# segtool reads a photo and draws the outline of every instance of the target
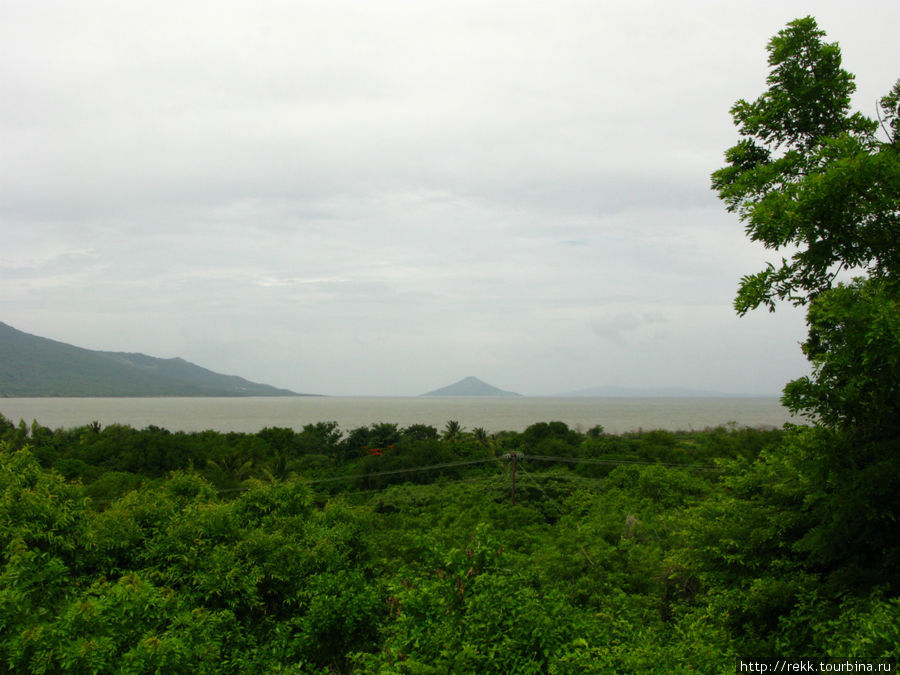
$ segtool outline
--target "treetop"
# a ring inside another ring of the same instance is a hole
[[[749,238],[774,251],[789,250],[779,264],[769,262],[761,272],[742,277],[734,306],[740,315],[763,304],[773,311],[777,300],[786,300],[800,306],[831,286],[843,269],[875,277],[896,278],[900,271],[897,242],[900,238],[900,165],[897,104],[900,100],[900,80],[880,103],[879,122],[849,109],[855,86],[854,76],[842,68],[840,46],[822,41],[825,34],[811,16],[792,21],[768,43],[768,89],[754,101],[737,100],[730,112],[742,138],[724,154],[728,164],[712,174],[712,185],[730,212],[737,213]],[[879,127],[888,136],[885,142],[878,138]]]

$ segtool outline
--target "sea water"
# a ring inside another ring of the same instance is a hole
[[[777,398],[631,398],[451,397],[247,397],[225,398],[184,397],[148,397],[140,398],[0,398],[0,413],[16,424],[21,419],[30,425],[33,420],[49,428],[70,428],[98,421],[101,425],[124,424],[140,429],[151,425],[177,431],[256,432],[266,427],[285,427],[300,430],[304,425],[324,421],[335,421],[343,431],[379,422],[395,423],[402,427],[425,423],[441,430],[449,420],[456,420],[466,431],[480,427],[491,433],[505,430],[520,431],[537,422],[562,421],[577,430],[585,431],[597,425],[612,433],[654,429],[679,430],[696,430],[730,424],[751,427],[779,427],[788,422],[803,424],[804,420],[790,415]]]

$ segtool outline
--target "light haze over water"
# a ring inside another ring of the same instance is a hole
[[[364,397],[261,397],[211,398],[18,398],[0,399],[0,412],[12,422],[37,420],[42,426],[53,428],[71,428],[97,421],[104,426],[117,423],[140,429],[152,425],[176,431],[256,432],[266,427],[288,427],[299,431],[304,425],[324,421],[336,421],[343,431],[380,422],[396,423],[401,427],[417,424],[427,424],[442,429],[449,420],[457,420],[466,431],[480,426],[491,433],[505,430],[520,431],[537,422],[561,421],[576,429],[587,430],[599,424],[609,433],[622,433],[641,429],[696,430],[733,423],[750,427],[778,427],[787,422],[804,423],[804,419],[794,417],[773,397],[745,398],[606,398]]]

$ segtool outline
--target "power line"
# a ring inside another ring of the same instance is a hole
[[[341,476],[329,478],[304,481],[299,482],[308,485],[350,479],[357,479],[423,471],[477,464],[495,461],[500,461],[493,457],[489,457],[480,459],[432,465],[421,467],[416,467],[376,472],[365,474],[345,474]]]
[[[492,484],[497,482],[503,478],[503,473],[494,475],[471,478],[460,478],[448,480],[428,485],[431,487],[444,487],[450,485],[455,485],[465,483],[489,482],[485,489],[490,488]],[[349,492],[341,492],[339,496],[350,496],[375,493],[385,491],[392,489],[403,489],[407,487],[407,483],[402,485],[389,485],[377,488],[373,488],[365,490],[360,490]],[[421,489],[423,485],[414,486]]]
[[[561,506],[552,498],[546,492],[531,476],[531,474],[522,467],[522,473],[525,474],[544,496],[551,503],[555,506],[562,516],[566,515]],[[595,567],[595,565],[585,549],[583,544],[579,544],[579,549],[591,567]],[[581,524],[579,521],[575,521],[576,529],[580,535],[582,534],[581,529]]]
[[[442,463],[424,466],[396,469],[360,474],[347,474],[326,478],[295,481],[302,485],[314,485],[351,480],[356,480],[466,466],[493,462],[500,463],[501,458],[491,456],[477,459]],[[559,462],[573,464],[604,465],[613,465],[664,466],[668,468],[686,468],[715,471],[723,471],[721,467],[708,465],[676,463],[651,462],[639,460],[623,460],[580,458],[538,455],[526,455],[516,453],[516,459],[520,461],[529,460],[548,462]],[[241,487],[217,489],[215,494],[242,492],[252,489],[251,485]],[[567,480],[593,480],[588,477],[577,476],[566,476],[558,473],[555,477]],[[377,491],[385,488],[372,488],[372,489],[342,494],[358,494]],[[103,500],[91,500],[97,504],[110,504],[117,499],[107,499]],[[537,485],[530,473],[525,474]],[[547,498],[546,493],[538,486]]]
[[[559,462],[577,464],[608,465],[628,465],[651,466],[663,466],[669,468],[685,468],[718,471],[722,471],[722,468],[714,465],[710,465],[678,463],[655,462],[639,460],[624,460],[602,459],[581,458],[535,455],[523,455],[518,459],[541,461]]]
[[[479,459],[437,464],[419,467],[414,467],[361,474],[344,474],[336,477],[308,480],[296,480],[296,484],[310,485],[347,480],[352,480],[424,471],[495,462],[499,463],[499,459],[492,457]],[[251,485],[242,487],[215,489],[216,494],[222,494],[247,491],[253,489]],[[116,499],[110,500],[92,500],[95,504],[113,503]],[[384,488],[374,488],[374,492]]]
[[[565,513],[559,504],[552,498],[549,495],[534,479],[529,472],[522,467],[522,472],[538,489],[544,496],[544,497],[554,505],[560,513],[561,515],[565,515]]]
[[[606,476],[600,477],[581,476],[576,474],[566,473],[541,473],[531,477],[541,480],[559,480],[583,483],[593,488],[599,488],[601,483],[606,480]]]

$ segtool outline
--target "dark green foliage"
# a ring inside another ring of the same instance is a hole
[[[900,139],[895,137],[885,142],[877,139],[878,122],[849,111],[850,98],[855,89],[854,76],[841,68],[841,53],[837,45],[822,42],[823,33],[811,16],[790,22],[769,44],[769,89],[754,102],[738,101],[730,111],[742,137],[739,143],[726,152],[727,166],[714,173],[712,183],[730,211],[738,213],[750,238],[773,250],[796,247],[790,258],[742,279],[735,305],[740,314],[764,304],[772,310],[778,298],[802,304],[831,287],[837,272],[843,268],[862,270],[871,276],[896,280],[900,271],[900,215]],[[885,124],[896,129],[899,82],[882,102]]]
[[[136,490],[99,513],[90,510],[78,487],[65,483],[57,474],[41,469],[30,453],[23,451],[0,456],[0,543],[4,552],[0,598],[0,620],[4,636],[0,643],[0,670],[16,672],[150,672],[159,669],[169,672],[252,672],[287,663],[307,669],[341,668],[347,653],[373,645],[377,620],[383,610],[376,584],[372,583],[360,514],[337,505],[314,510],[309,489],[299,483],[256,484],[234,501],[219,501],[212,487],[196,475],[177,474],[155,487]]]
[[[799,543],[817,567],[828,570],[838,585],[869,587],[887,583],[891,589],[900,588],[900,538],[896,524],[900,513],[900,293],[884,279],[859,280],[852,284],[840,285],[814,299],[808,311],[809,336],[803,348],[813,366],[813,374],[787,384],[783,401],[791,408],[809,413],[832,432],[795,468],[814,478],[816,524]]]
[[[793,381],[785,389],[784,403],[793,410],[811,415],[829,427],[852,430],[858,437],[893,438],[900,436],[900,340],[900,294],[883,280],[858,280],[851,284],[842,284],[814,300],[808,311],[809,336],[802,348],[815,369],[812,376]]]
[[[445,440],[453,440],[459,437],[462,432],[462,428],[458,421],[454,420],[449,420],[446,424],[441,437]]]
[[[429,440],[437,440],[439,436],[437,429],[433,426],[420,424],[414,424],[403,430],[403,434],[404,440],[418,441]]]
[[[534,454],[554,454],[549,450],[567,446],[572,447],[580,444],[584,439],[582,435],[569,429],[564,422],[542,422],[530,425],[522,434],[520,447]]]
[[[879,122],[849,111],[855,77],[842,69],[839,46],[826,43],[813,17],[791,21],[769,44],[769,89],[754,102],[738,101],[731,111],[742,140],[726,152],[727,166],[713,174],[713,185],[730,210],[739,214],[749,237],[770,249],[792,251],[790,259],[743,278],[734,304],[740,315],[763,304],[773,311],[778,298],[807,306],[808,338],[802,347],[812,366],[812,374],[787,384],[782,401],[792,410],[808,414],[822,426],[791,432],[780,446],[762,451],[754,462],[733,464],[723,484],[729,499],[703,504],[687,538],[696,545],[682,554],[724,614],[735,619],[751,642],[774,653],[777,648],[815,645],[833,655],[882,656],[892,630],[882,630],[895,614],[890,597],[900,591],[900,387],[900,138],[898,132],[900,80],[880,102]],[[854,627],[848,640],[823,640],[826,613],[846,613],[857,627],[856,609],[879,616],[871,619],[872,638],[862,638]],[[859,275],[851,284],[836,282],[844,269]]]

